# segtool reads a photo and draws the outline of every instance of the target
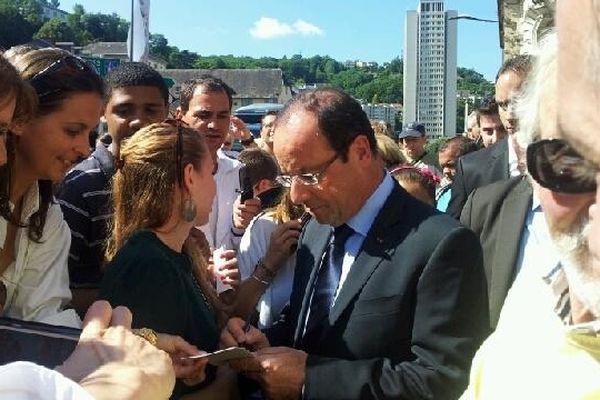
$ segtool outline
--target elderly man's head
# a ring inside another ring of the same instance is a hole
[[[594,199],[595,184],[586,172],[588,166],[585,161],[564,139],[561,132],[557,127],[558,98],[557,77],[557,41],[555,35],[551,35],[544,41],[534,70],[526,85],[523,95],[517,107],[517,114],[520,121],[520,129],[516,135],[520,145],[527,148],[527,164],[535,191],[539,198],[553,241],[558,248],[562,263],[568,279],[570,290],[595,316],[600,316],[600,271],[594,271],[590,266],[590,255],[586,240],[586,232],[589,228],[588,210]]]
[[[557,2],[557,8],[556,19],[559,32],[559,90],[561,101],[561,109],[559,113],[559,128],[573,145],[587,158],[600,167],[600,135],[597,130],[600,125],[600,114],[598,110],[600,95],[600,0],[562,0]]]
[[[600,94],[600,0],[560,0],[557,4],[556,20],[559,34],[559,72],[558,84],[561,95],[561,106],[558,117],[558,128],[563,136],[589,161],[593,163],[588,172],[594,174],[600,166],[600,135],[597,130],[600,125],[600,113],[598,113],[598,101]],[[595,318],[599,318],[599,289],[597,283],[600,267],[600,190],[596,188],[596,204],[589,208],[590,224],[588,246],[590,255],[589,262],[585,263],[585,274],[581,274],[580,285],[585,303],[592,311]]]

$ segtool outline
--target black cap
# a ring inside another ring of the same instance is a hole
[[[411,137],[421,137],[425,136],[425,127],[422,123],[416,122],[412,122],[408,124],[407,124],[397,138],[400,139]]]

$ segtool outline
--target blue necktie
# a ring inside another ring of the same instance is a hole
[[[308,319],[306,323],[306,328],[303,342],[307,344],[310,342],[316,343],[319,339],[322,331],[323,325],[329,314],[339,283],[342,271],[342,265],[345,252],[345,244],[347,240],[354,232],[352,228],[345,224],[335,228],[329,243],[326,256],[319,269],[317,278],[315,282]]]

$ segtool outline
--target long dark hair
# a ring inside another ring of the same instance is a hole
[[[22,78],[34,88],[38,98],[38,106],[34,118],[42,117],[59,110],[65,100],[75,94],[93,92],[98,93],[101,98],[104,94],[104,85],[102,80],[95,71],[82,60],[61,49],[51,48],[46,48],[13,55],[9,60],[19,72]],[[37,242],[41,240],[48,210],[53,200],[53,183],[49,180],[38,180],[40,203],[39,209],[30,217],[28,232],[28,237],[32,240]],[[0,204],[8,203],[11,191],[11,178],[14,174],[14,156],[16,149],[16,138],[10,134],[7,143],[8,163],[0,168]],[[18,226],[24,226],[19,216],[12,215],[8,209],[8,214],[3,211],[2,216],[12,223]]]

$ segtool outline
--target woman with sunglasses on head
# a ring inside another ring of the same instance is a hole
[[[216,189],[212,173],[212,160],[202,135],[176,121],[150,125],[138,131],[122,145],[116,173],[113,182],[113,197],[114,213],[106,257],[108,262],[100,289],[100,298],[108,300],[113,306],[125,305],[133,312],[133,327],[145,327],[183,337],[188,342],[207,351],[216,350],[220,333],[220,323],[224,322],[223,308],[207,276],[207,266],[190,236],[193,227],[205,224],[208,219]],[[173,395],[174,399],[198,388],[193,380],[178,380]],[[207,383],[213,379],[215,370],[207,369]]]
[[[32,118],[13,125],[6,142],[8,158],[8,163],[0,168],[0,204],[5,205],[0,220],[0,278],[6,287],[7,293],[4,314],[10,317],[70,326],[80,326],[80,320],[74,310],[63,310],[71,298],[68,279],[67,262],[70,240],[70,231],[53,196],[52,188],[53,182],[60,181],[73,164],[83,157],[87,156],[89,151],[88,135],[98,122],[102,108],[103,86],[101,78],[81,60],[60,49],[40,49],[14,55],[9,61],[16,67],[21,77],[34,89],[37,96],[38,106]]]

